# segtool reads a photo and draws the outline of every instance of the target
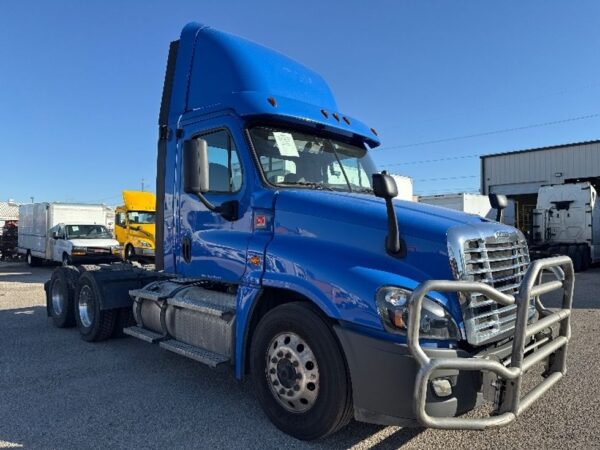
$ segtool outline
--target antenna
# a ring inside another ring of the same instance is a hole
[[[34,203],[34,197],[32,196],[29,198],[31,199],[31,203]]]
[[[141,183],[141,191],[144,191],[144,179],[142,176]]]

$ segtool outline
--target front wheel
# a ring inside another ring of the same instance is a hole
[[[341,350],[331,328],[314,307],[304,303],[288,303],[269,311],[260,321],[253,336],[251,350],[251,371],[256,394],[267,416],[280,430],[299,439],[308,440],[322,438],[339,430],[349,422],[352,416],[351,388],[347,367]]]
[[[100,297],[100,291],[95,280],[90,272],[83,272],[79,279],[77,290],[75,306],[75,317],[78,328],[83,339],[90,342],[101,341],[107,339],[112,335],[115,325],[117,314],[117,310],[101,310]]]

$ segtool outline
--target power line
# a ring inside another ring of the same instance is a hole
[[[466,175],[462,176],[441,177],[428,178],[416,179],[413,181],[432,181],[449,180],[470,179],[478,177],[480,175]]]
[[[600,117],[600,113],[594,113],[592,114],[574,117],[559,120],[540,123],[517,127],[493,130],[474,134],[451,137],[432,140],[407,144],[403,144],[380,148],[375,148],[374,151],[378,151],[394,149],[408,148],[442,143],[468,139],[512,132],[535,128],[551,126],[571,122],[599,117]]]
[[[387,164],[379,165],[382,167],[391,167],[395,166],[408,165],[428,163],[444,161],[453,160],[472,158],[477,158],[481,156],[480,154],[471,154],[469,155],[465,155],[441,158],[424,160],[418,160],[402,162],[398,163]]]

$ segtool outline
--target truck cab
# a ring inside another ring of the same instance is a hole
[[[123,191],[123,205],[117,207],[115,211],[115,237],[123,248],[123,259],[127,261],[137,260],[148,261],[153,261],[155,253],[155,218],[156,198],[153,193],[141,191]]]
[[[480,217],[395,199],[398,191],[393,178],[377,171],[370,154],[380,143],[376,130],[342,111],[322,76],[286,56],[241,38],[192,22],[170,47],[159,119],[156,202],[156,271],[108,268],[82,272],[71,295],[75,319],[84,340],[95,341],[109,338],[123,310],[133,313],[134,324],[122,330],[127,334],[213,367],[230,364],[237,378],[251,377],[262,409],[278,428],[300,439],[317,439],[341,429],[351,418],[372,423],[452,429],[481,429],[508,424],[564,375],[574,272],[567,256],[530,262],[526,238],[517,229]],[[534,390],[524,396],[520,389],[522,377],[533,364],[549,360],[545,375]],[[59,270],[47,284],[49,313],[61,327],[68,323],[53,313],[52,300],[66,278]],[[538,297],[558,288],[565,292],[563,306],[558,312],[547,309]],[[496,415],[477,419],[458,416],[477,407],[485,398],[494,404]],[[550,325],[561,322],[560,331],[551,335]],[[544,271],[554,280],[538,284]]]

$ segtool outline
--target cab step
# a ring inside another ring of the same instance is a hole
[[[134,337],[149,343],[154,343],[159,341],[163,336],[162,334],[137,326],[132,326],[123,329],[123,333],[130,336]]]
[[[230,361],[228,357],[208,350],[197,347],[175,340],[169,340],[165,341],[159,342],[159,346],[173,352],[205,364],[212,368],[214,368],[221,364],[226,363]]]

